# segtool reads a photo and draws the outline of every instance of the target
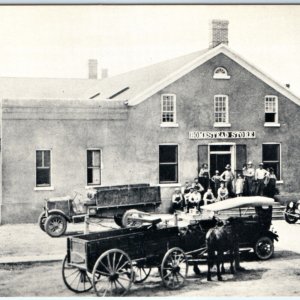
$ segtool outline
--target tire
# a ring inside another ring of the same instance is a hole
[[[287,210],[286,208],[286,213],[284,214],[285,220],[287,223],[292,224],[296,223],[298,219],[298,218],[285,214],[288,213],[293,213],[293,211],[292,210],[288,208]]]
[[[76,293],[82,293],[91,290],[93,286],[92,287],[92,282],[86,270],[78,268],[74,266],[69,265],[67,261],[67,256],[65,256],[62,266],[62,274],[63,280],[67,288],[72,291]]]
[[[270,237],[266,236],[261,236],[256,242],[254,248],[255,255],[256,255],[258,259],[263,260],[267,260],[271,258],[273,256],[274,252],[274,245],[273,241]]]
[[[92,274],[92,283],[97,296],[122,296],[126,294],[129,290],[134,280],[134,274],[133,270],[132,263],[129,256],[123,251],[119,249],[111,249],[101,254],[97,260],[94,266]]]
[[[46,218],[47,220],[46,213],[44,212],[42,212],[39,217],[38,219],[38,223],[41,230],[44,231],[45,231],[45,224]]]
[[[152,269],[151,268],[147,268],[143,266],[135,265],[133,264],[134,279],[134,283],[137,284],[139,284],[143,282],[148,278],[150,274]]]
[[[179,288],[184,285],[187,276],[188,270],[188,261],[186,256],[183,250],[177,247],[175,247],[167,251],[162,261],[160,268],[160,274],[164,285],[169,289],[174,290]]]
[[[45,230],[48,235],[52,237],[59,237],[63,235],[66,231],[67,225],[67,221],[65,217],[61,215],[57,214],[54,214],[47,217],[45,224]]]
[[[117,214],[119,215],[114,215],[114,221],[119,227],[123,228],[122,220],[123,216],[122,214]]]

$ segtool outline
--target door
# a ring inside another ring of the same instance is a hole
[[[220,154],[222,153],[217,154],[211,153],[210,156],[210,172],[212,177],[214,175],[216,170],[220,170],[219,171],[221,175],[223,171],[225,171],[226,164],[230,164],[231,166],[231,154]]]
[[[216,170],[217,170],[222,174],[225,169],[226,165],[228,164],[232,166],[233,165],[232,156],[232,145],[220,144],[222,145],[210,145],[209,148],[210,169],[210,173],[212,177],[214,175]]]

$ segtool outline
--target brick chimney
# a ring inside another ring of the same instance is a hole
[[[215,19],[211,21],[210,26],[210,39],[209,48],[213,48],[217,46],[222,43],[228,45],[228,27],[229,21],[225,20],[217,20]]]
[[[98,63],[97,59],[89,59],[88,62],[88,78],[91,79],[97,79],[98,77]]]

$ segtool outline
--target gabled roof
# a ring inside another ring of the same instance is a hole
[[[0,77],[0,98],[5,99],[74,99],[81,99],[84,94],[95,85],[95,83],[101,80],[81,79],[45,78],[30,78]]]
[[[224,43],[214,48],[195,52],[190,54],[166,61],[154,65],[129,72],[105,79],[95,83],[94,86],[83,96],[90,98],[101,99],[122,100],[127,101],[129,106],[133,106],[138,104],[150,97],[159,91],[217,55],[222,53],[243,67],[283,95],[300,105],[300,98],[294,94],[287,88],[277,82],[268,75],[260,70],[233,51]]]
[[[209,51],[206,49],[172,59],[125,73],[104,79],[99,82],[95,83],[93,87],[83,96],[85,96],[90,98],[97,95],[94,99],[108,99],[110,98],[114,100],[130,100],[142,93],[147,89],[152,86],[163,80],[171,74],[179,70],[191,61]]]

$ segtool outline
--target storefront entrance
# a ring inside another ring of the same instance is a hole
[[[214,175],[216,170],[220,170],[219,171],[221,174],[223,170],[225,170],[226,165],[229,164],[231,165],[231,155],[229,154],[210,154],[210,168],[211,174],[209,175],[213,176]]]
[[[241,144],[229,143],[211,143],[207,144],[198,145],[198,166],[199,171],[203,163],[207,163],[210,170],[210,174],[212,177],[217,169],[221,175],[225,170],[226,165],[230,163],[232,171],[236,173],[238,172],[242,172],[242,168],[243,164],[247,162],[247,149],[246,145]]]
[[[232,151],[232,145],[209,145],[209,156],[210,174],[212,177],[217,169],[220,173],[220,174],[224,171],[227,164],[232,165]]]

